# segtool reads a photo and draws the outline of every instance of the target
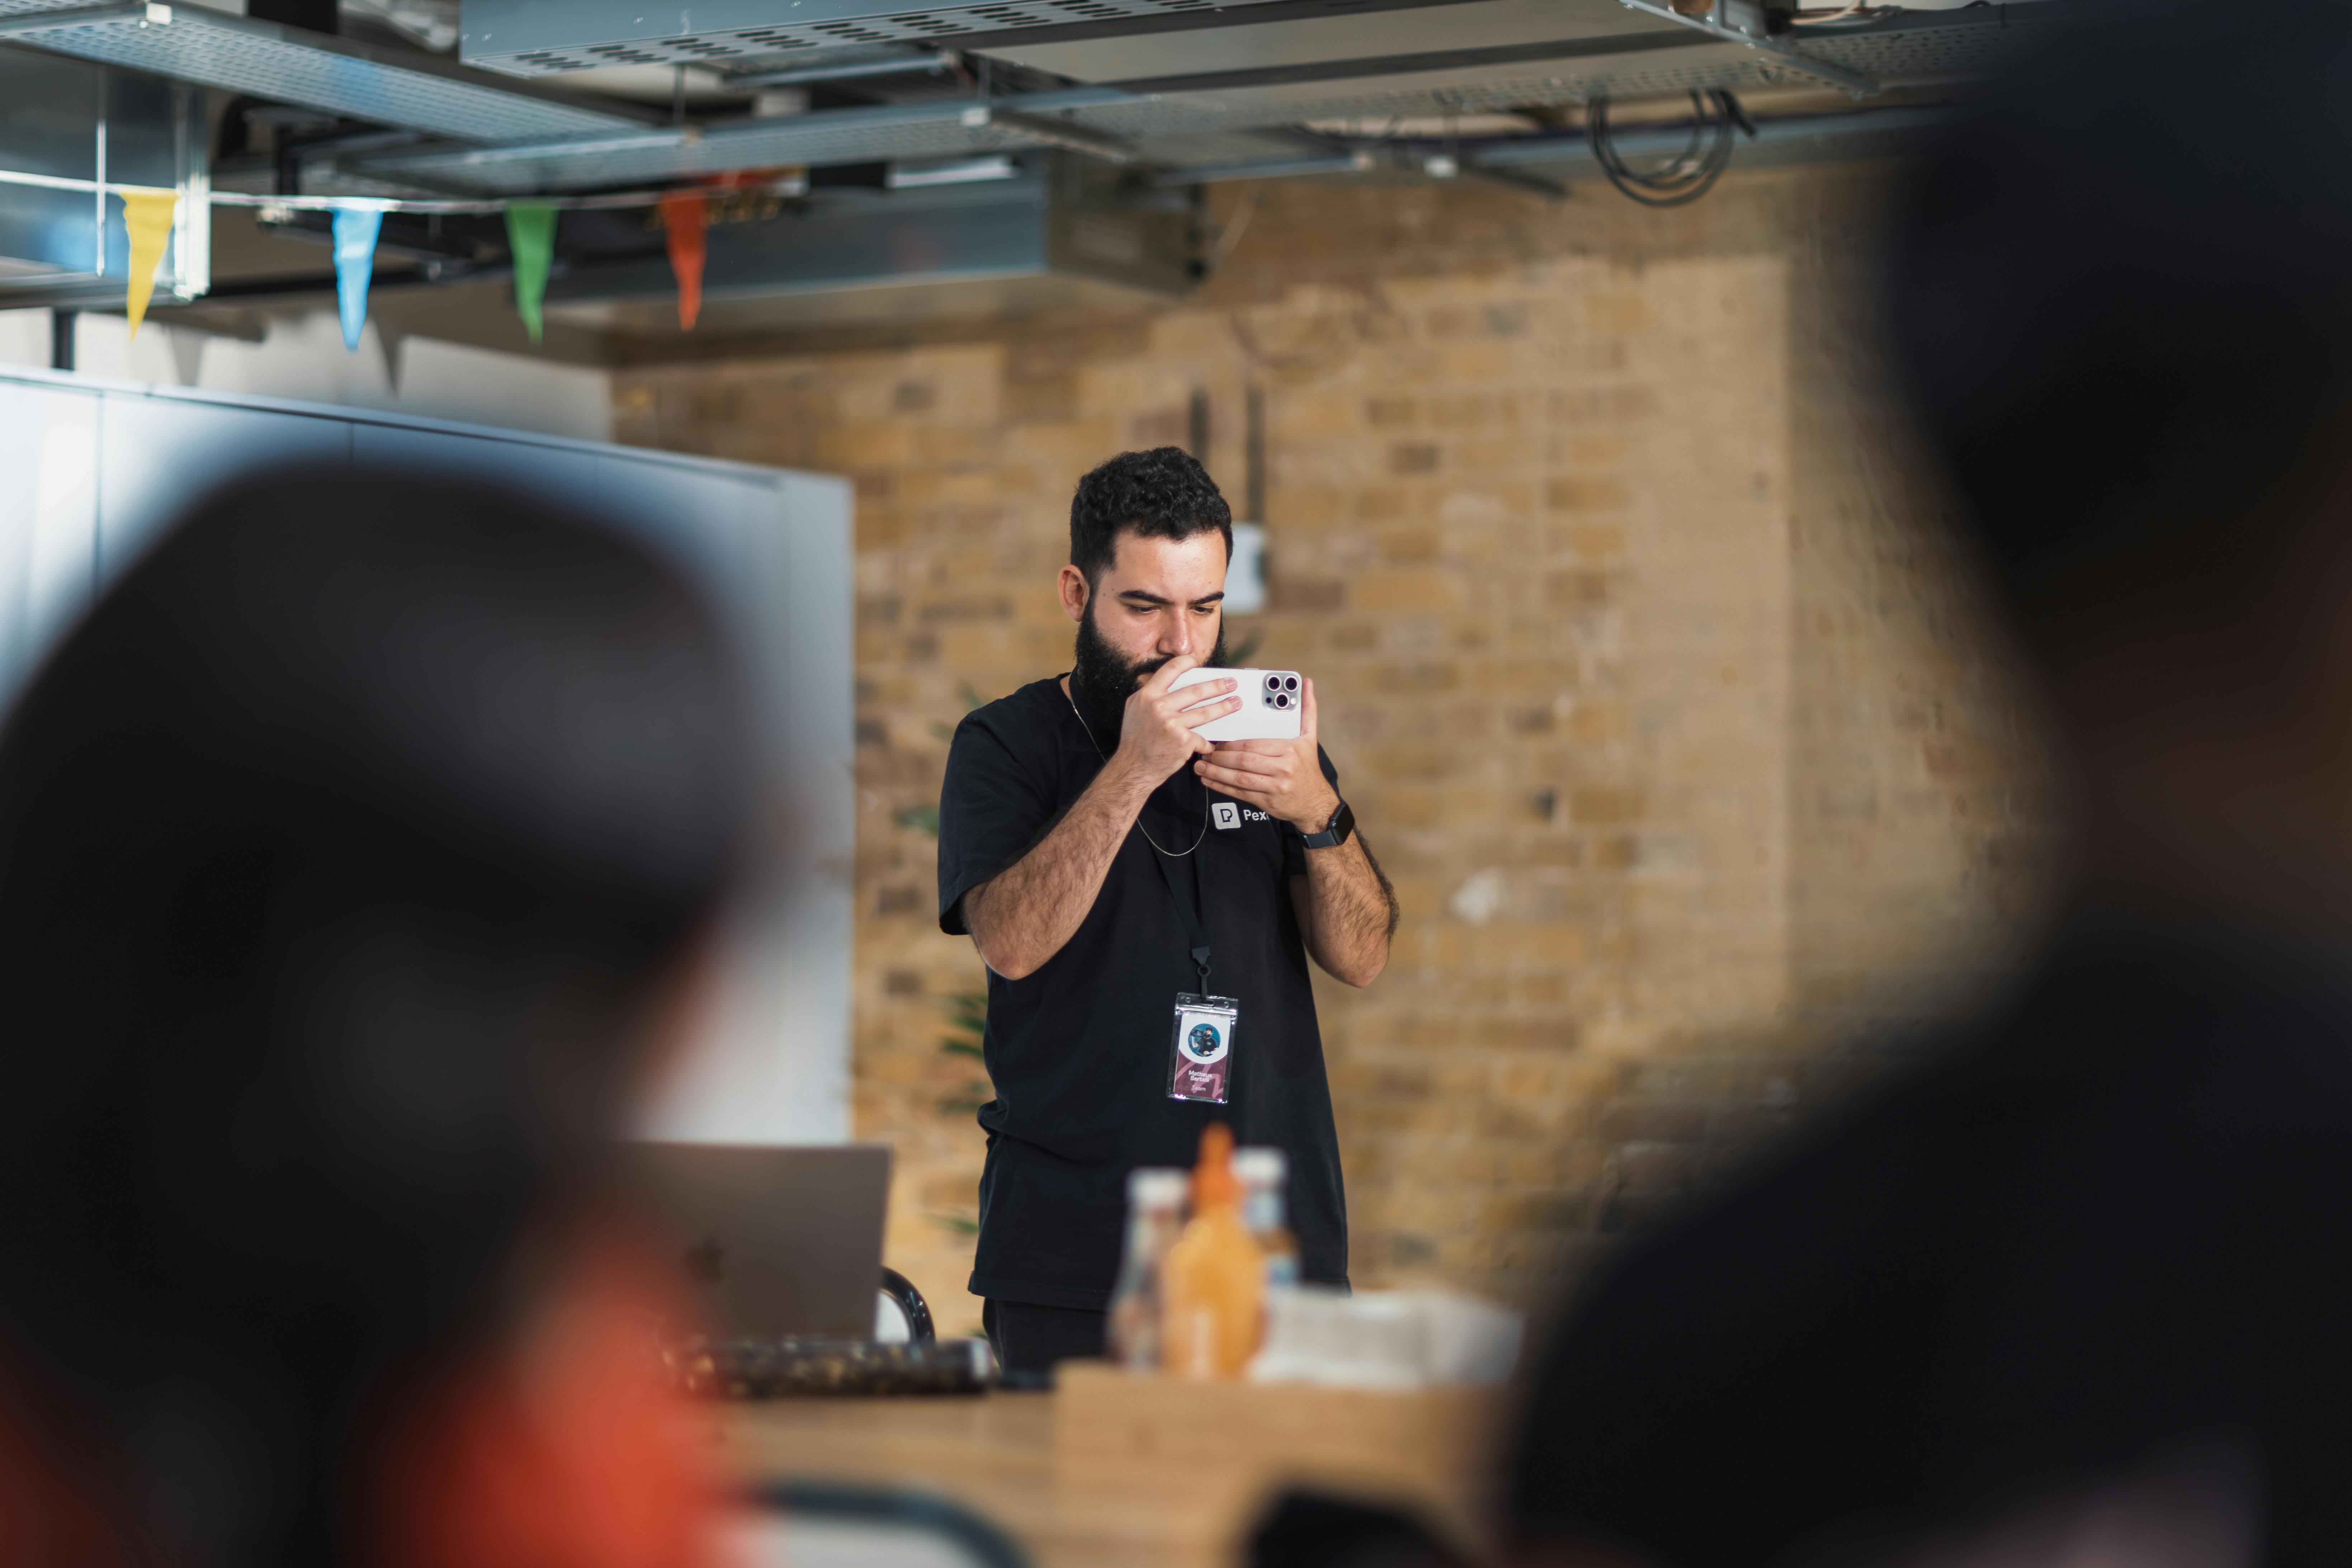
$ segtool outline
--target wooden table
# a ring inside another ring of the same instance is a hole
[[[1075,1384],[1066,1368],[1063,1393],[895,1398],[799,1398],[722,1406],[719,1427],[733,1467],[747,1479],[835,1479],[919,1488],[950,1496],[1005,1528],[1044,1568],[1227,1568],[1240,1561],[1239,1547],[1271,1492],[1294,1479],[1411,1501],[1458,1533],[1475,1538],[1484,1516],[1486,1464],[1466,1440],[1449,1463],[1432,1464],[1426,1451],[1389,1461],[1345,1440],[1365,1424],[1345,1418],[1346,1404],[1382,1397],[1308,1390],[1189,1386],[1166,1390],[1120,1384],[1108,1369],[1088,1369]],[[1109,1408],[1134,1415],[1128,1433],[1100,1431],[1099,1415]],[[1301,1403],[1336,1399],[1342,1417],[1324,1422]],[[1182,1406],[1175,1420],[1164,1420],[1150,1403],[1164,1394]],[[1171,1437],[1165,1446],[1132,1440],[1156,1422]],[[1262,1435],[1277,1426],[1293,1435],[1269,1446]],[[1334,1432],[1327,1451],[1305,1432]],[[1195,1462],[1208,1447],[1230,1458]],[[1277,1405],[1286,1420],[1264,1419]]]

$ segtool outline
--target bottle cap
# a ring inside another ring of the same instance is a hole
[[[1199,1160],[1192,1174],[1192,1205],[1196,1215],[1208,1207],[1238,1204],[1241,1194],[1231,1166],[1233,1137],[1229,1128],[1222,1122],[1213,1122],[1204,1129],[1201,1141]]]
[[[1243,1146],[1234,1152],[1232,1163],[1234,1174],[1244,1185],[1272,1185],[1286,1183],[1287,1175],[1287,1160],[1284,1150],[1272,1146]]]
[[[1130,1172],[1128,1184],[1129,1205],[1134,1209],[1175,1209],[1183,1205],[1189,1188],[1190,1173],[1179,1168],[1138,1167]]]

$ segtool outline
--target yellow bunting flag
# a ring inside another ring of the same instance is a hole
[[[131,336],[134,340],[149,304],[156,271],[173,230],[178,194],[169,191],[121,191],[130,253],[127,310]]]

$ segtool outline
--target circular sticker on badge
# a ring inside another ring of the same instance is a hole
[[[1214,1024],[1205,1021],[1197,1021],[1184,1035],[1181,1047],[1184,1055],[1192,1061],[1204,1065],[1213,1063],[1223,1058],[1227,1049],[1227,1042],[1223,1033]]]

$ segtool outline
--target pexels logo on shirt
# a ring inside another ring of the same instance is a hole
[[[1271,820],[1269,814],[1251,808],[1243,807],[1230,802],[1213,802],[1212,807],[1213,820],[1220,830],[1237,829],[1245,822],[1264,822]]]

